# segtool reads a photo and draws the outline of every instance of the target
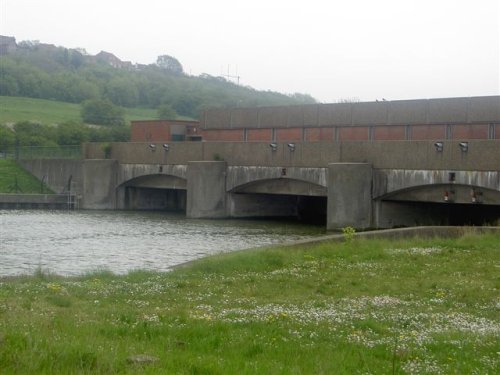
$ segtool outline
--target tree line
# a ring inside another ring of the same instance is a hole
[[[62,47],[42,48],[33,43],[21,42],[15,52],[0,56],[0,96],[20,96],[53,100],[75,103],[105,101],[119,107],[138,107],[159,109],[159,115],[182,116],[197,118],[203,109],[216,107],[225,108],[240,106],[247,107],[315,103],[314,99],[306,94],[287,95],[269,91],[261,91],[235,84],[221,77],[216,77],[205,74],[198,76],[190,76],[183,73],[182,65],[174,58],[166,55],[160,56],[155,64],[117,68],[90,58],[79,51]]]
[[[10,126],[0,124],[0,152],[4,153],[18,146],[23,147],[27,146],[34,147],[55,147],[63,145],[78,145],[84,142],[107,142],[111,141],[122,142],[130,141],[130,127],[121,125],[101,127],[96,127],[84,126],[77,122],[68,122],[60,124],[57,126],[43,125],[38,123],[23,121]]]

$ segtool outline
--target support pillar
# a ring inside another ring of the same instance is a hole
[[[327,229],[340,229],[349,226],[359,229],[365,229],[372,226],[372,179],[373,169],[370,164],[362,163],[333,163],[328,165],[328,193],[327,216]]]
[[[116,199],[116,185],[118,164],[116,160],[101,159],[97,160],[84,160],[82,165],[83,185],[83,198],[81,207],[84,209],[115,209]]]
[[[189,218],[220,218],[227,217],[226,208],[226,174],[227,166],[225,161],[197,161],[188,163],[187,174],[187,199],[186,216]]]

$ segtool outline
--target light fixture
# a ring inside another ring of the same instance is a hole
[[[468,144],[469,146],[468,142],[461,142],[460,141],[459,146],[462,152],[467,152],[468,150]]]
[[[448,190],[444,192],[443,200],[446,202],[453,202],[455,197],[455,191],[453,190]]]
[[[477,190],[473,188],[472,187],[470,194],[472,203],[482,203],[482,195],[483,195],[482,191]]]
[[[444,146],[443,142],[439,141],[437,142],[435,142],[434,145],[437,152],[442,152],[444,147]]]
[[[163,147],[165,151],[169,151],[169,144],[163,144]]]
[[[277,144],[275,143],[270,143],[269,146],[271,147],[272,151],[276,151],[277,149]]]
[[[291,152],[295,151],[295,144],[293,143],[288,143],[287,145],[289,149]]]
[[[156,145],[154,144],[150,144],[149,147],[151,150],[151,151],[155,151],[156,147]]]

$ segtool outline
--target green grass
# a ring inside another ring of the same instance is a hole
[[[14,123],[24,121],[28,121],[37,122],[45,124],[56,124],[69,121],[81,121],[80,112],[80,106],[76,104],[66,103],[56,101],[19,97],[10,97],[0,96],[0,123]]]
[[[20,166],[19,166],[15,160],[9,159],[0,159],[0,193],[13,193],[36,194],[41,194],[39,193],[47,194],[54,193],[45,185],[41,185],[41,181],[28,172]]]
[[[38,122],[47,125],[64,123],[70,121],[81,122],[80,109],[80,104],[75,104],[48,100],[19,97],[12,97],[0,96],[0,124],[9,124],[24,121]],[[125,121],[128,123],[133,120],[142,120],[155,119],[157,115],[155,109],[133,108],[125,108]]]
[[[39,270],[35,276],[0,280],[0,362],[3,374],[102,374],[106,373],[187,374],[496,374],[500,364],[499,274],[500,258],[500,235],[471,236],[456,239],[418,239],[394,242],[386,240],[353,240],[346,243],[329,243],[299,248],[282,247],[233,253],[207,258],[169,273],[133,272],[125,276],[115,276],[106,271],[77,278],[58,278]],[[158,361],[142,365],[131,363],[129,357],[140,354],[154,356]]]

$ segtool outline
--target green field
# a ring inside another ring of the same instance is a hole
[[[500,273],[500,235],[468,235],[457,239],[417,239],[401,241],[355,239],[342,243],[329,242],[317,245],[253,250],[210,257],[167,273],[133,272],[126,276],[116,276],[102,272],[78,278],[61,278],[48,275],[40,270],[33,276],[0,280],[0,361],[2,374],[261,374],[498,374],[500,363]]]
[[[81,122],[80,109],[80,105],[55,101],[20,97],[12,97],[0,96],[0,124],[10,124],[23,121],[29,121],[36,122],[48,125],[54,124],[58,124],[70,121]],[[144,120],[156,118],[156,110],[150,109],[132,108],[125,108],[125,121],[128,123],[133,120]]]
[[[48,194],[53,192],[46,186],[42,184],[37,178],[19,166],[15,160],[9,159],[0,159],[0,193],[31,194]]]

